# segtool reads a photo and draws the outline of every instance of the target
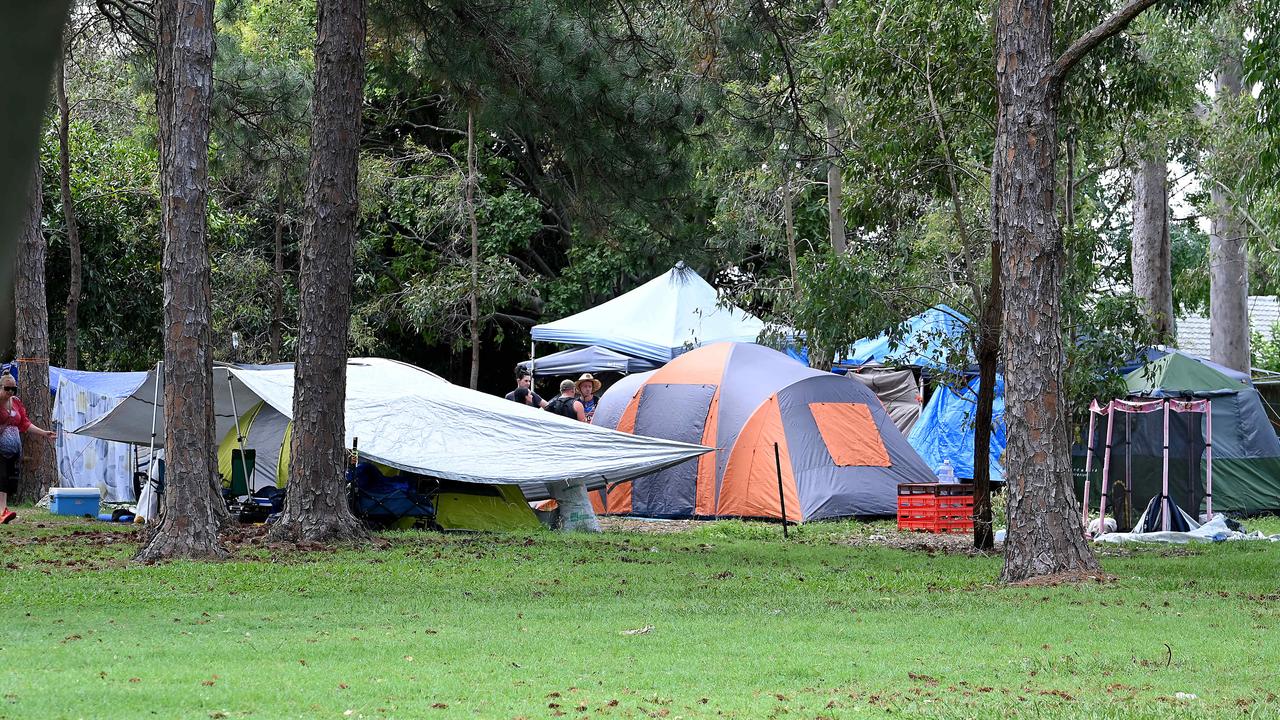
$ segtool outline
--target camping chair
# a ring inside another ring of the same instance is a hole
[[[435,495],[439,489],[439,482],[429,481],[425,488],[422,483],[412,483],[409,479],[393,477],[388,479],[373,463],[361,462],[348,472],[350,506],[354,514],[372,526],[385,527],[405,518],[413,518],[415,523],[422,521],[429,522],[435,518]]]
[[[256,450],[252,449],[241,450],[237,448],[231,451],[231,472],[230,495],[237,498],[250,494],[250,480],[253,476],[256,465]]]

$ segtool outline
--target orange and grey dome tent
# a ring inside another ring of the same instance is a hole
[[[778,449],[787,519],[793,521],[895,514],[898,483],[933,482],[935,477],[893,423],[872,391],[849,378],[809,368],[781,353],[759,345],[742,343],[716,343],[687,352],[656,371],[628,378],[603,394],[595,420],[621,431],[713,446],[717,451],[648,476],[591,493],[598,512],[656,517],[782,517],[775,443]]]

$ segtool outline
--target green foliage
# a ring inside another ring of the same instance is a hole
[[[154,184],[157,170],[155,157],[142,139],[134,135],[114,136],[103,133],[88,122],[75,122],[69,132],[72,190],[82,251],[82,297],[79,310],[81,367],[98,370],[139,370],[149,368],[161,351],[162,284],[158,201]],[[46,284],[50,326],[50,352],[56,363],[65,355],[65,311],[70,279],[64,270],[70,261],[63,218],[59,181],[57,136],[49,136],[42,147],[46,234],[49,245]]]
[[[1253,334],[1251,345],[1252,353],[1252,367],[1275,372],[1280,372],[1280,323],[1272,326],[1267,334],[1257,333]]]

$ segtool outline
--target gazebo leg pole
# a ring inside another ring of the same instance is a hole
[[[1082,525],[1087,531],[1089,518],[1090,486],[1094,444],[1095,422],[1096,418],[1093,405],[1089,410],[1089,424],[1086,445],[1086,459],[1082,508]]]
[[[1163,432],[1162,465],[1162,488],[1161,503],[1162,531],[1169,531],[1170,527],[1169,488],[1169,415],[1170,409],[1169,402],[1166,398],[1163,402]]]
[[[1099,529],[1098,535],[1105,534],[1105,519],[1107,496],[1109,485],[1109,473],[1112,448],[1115,401],[1111,401],[1107,407],[1107,427],[1102,474],[1100,500]]]
[[[1207,400],[1205,413],[1206,419],[1206,492],[1205,496],[1206,506],[1206,514],[1208,519],[1212,521],[1213,515],[1212,500],[1213,496],[1212,453],[1212,400]]]

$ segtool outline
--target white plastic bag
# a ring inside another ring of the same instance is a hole
[[[590,502],[585,485],[578,483],[571,485],[561,482],[547,483],[548,491],[558,504],[559,514],[559,529],[564,531],[597,532],[601,531],[598,519]]]

